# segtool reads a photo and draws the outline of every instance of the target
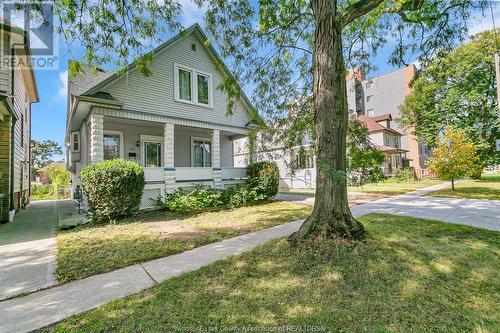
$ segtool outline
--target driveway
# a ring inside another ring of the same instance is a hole
[[[57,283],[54,274],[56,265],[55,260],[56,251],[55,242],[55,228],[57,224],[57,201],[35,201],[26,209],[15,215],[14,222],[0,225],[0,301],[21,293],[33,291],[53,285]]]

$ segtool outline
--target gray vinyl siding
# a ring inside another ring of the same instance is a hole
[[[123,109],[146,112],[180,118],[233,126],[244,127],[249,120],[249,114],[241,102],[236,103],[232,116],[226,118],[227,102],[227,95],[215,89],[221,82],[223,75],[196,36],[192,34],[184,37],[156,55],[150,66],[153,75],[147,78],[134,70],[113,82],[103,89],[124,104]],[[180,102],[174,100],[174,63],[190,67],[196,70],[212,74],[213,108],[209,108]],[[196,51],[192,51],[192,44],[196,44]]]
[[[26,101],[26,93],[22,77],[20,70],[15,70],[14,73],[14,102],[13,100],[14,109],[17,119],[14,130],[14,192],[18,192],[21,191],[21,181],[23,185],[23,190],[27,190],[29,187],[29,171],[27,163],[22,162],[29,161],[30,121],[30,114],[29,105]]]
[[[11,78],[12,72],[10,68],[4,66],[0,62],[0,93],[11,94]],[[9,39],[8,41],[9,36],[5,33],[1,38],[0,43],[2,43],[2,47],[0,47],[1,56],[10,56],[10,47],[8,47]]]

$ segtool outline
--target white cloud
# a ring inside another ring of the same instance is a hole
[[[182,17],[182,23],[185,28],[193,24],[198,23],[203,26],[204,13],[205,14],[207,10],[207,5],[203,3],[202,7],[198,7],[193,0],[180,0],[179,2],[182,7],[183,12]]]
[[[62,98],[66,99],[67,95],[68,83],[68,70],[59,73],[58,78],[58,95],[61,99]]]

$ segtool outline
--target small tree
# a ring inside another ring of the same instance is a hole
[[[476,148],[473,142],[465,136],[465,131],[461,129],[457,129],[453,127],[448,127],[444,132],[442,138],[436,142],[436,147],[433,152],[434,157],[430,159],[429,169],[441,179],[446,180],[451,180],[453,190],[455,190],[454,180],[457,179],[474,175],[480,167],[478,156],[476,154]]]
[[[347,161],[348,159],[347,171],[352,172],[361,172],[360,185],[364,184],[366,175],[371,175],[374,181],[378,180],[381,173],[380,167],[384,160],[384,155],[379,148],[372,143],[369,137],[368,131],[364,124],[358,120],[350,120],[348,125],[347,134]]]
[[[62,147],[56,142],[52,140],[37,141],[33,140],[34,146],[32,150],[32,157],[33,165],[35,176],[38,176],[39,170],[43,168],[53,162],[53,155],[59,155],[63,154]]]
[[[52,164],[45,167],[44,169],[48,179],[48,183],[52,185],[53,190],[57,198],[59,198],[59,190],[62,188],[68,188],[69,186],[70,176],[64,165],[58,164]]]

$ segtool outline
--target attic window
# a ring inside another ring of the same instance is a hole
[[[183,102],[211,108],[213,107],[213,99],[212,76],[209,74],[181,65],[175,64],[174,69],[175,100],[179,102]]]
[[[196,44],[192,43],[194,44],[191,44],[191,47],[192,51],[196,51]]]

